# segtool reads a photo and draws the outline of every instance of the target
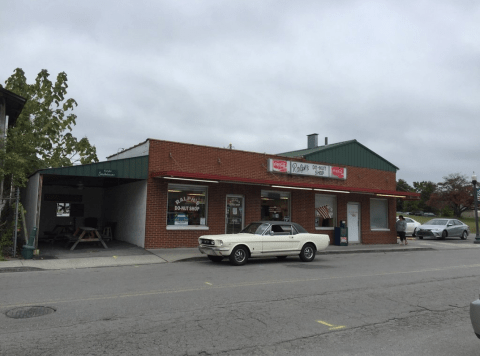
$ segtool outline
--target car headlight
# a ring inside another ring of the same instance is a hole
[[[223,241],[221,240],[215,240],[215,245],[218,246],[223,246]]]

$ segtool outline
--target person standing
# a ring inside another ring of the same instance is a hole
[[[408,245],[407,244],[409,243],[406,241],[406,231],[407,223],[403,216],[404,215],[399,215],[399,218],[396,223],[396,227],[397,235],[400,236],[400,244]]]

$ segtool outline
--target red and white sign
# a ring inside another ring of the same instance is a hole
[[[335,176],[341,179],[344,179],[345,175],[345,168],[339,167],[332,167],[331,171],[333,176]]]
[[[289,172],[288,167],[288,161],[280,160],[271,160],[272,170],[273,171],[278,172],[287,173]]]

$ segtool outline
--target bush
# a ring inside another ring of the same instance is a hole
[[[441,215],[445,217],[453,217],[454,215],[454,213],[452,209],[448,207],[444,207],[441,211]]]

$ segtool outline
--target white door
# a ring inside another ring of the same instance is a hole
[[[360,243],[360,203],[347,203],[347,219],[348,235],[348,239],[349,243]]]

